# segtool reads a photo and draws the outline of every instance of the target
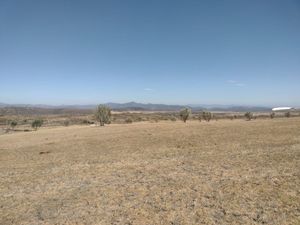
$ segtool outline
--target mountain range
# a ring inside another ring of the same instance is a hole
[[[160,104],[156,104],[148,103],[148,104],[132,102],[124,103],[116,103],[110,102],[103,104],[109,106],[112,110],[121,111],[177,111],[185,107],[191,108],[192,110],[199,111],[203,110],[218,111],[223,111],[244,112],[248,111],[255,112],[270,111],[271,109],[270,107],[252,106],[227,105],[200,105],[202,104],[196,105],[176,105]],[[33,108],[44,109],[79,109],[90,110],[96,108],[97,105],[93,104],[87,105],[56,105],[34,104],[10,104],[0,103],[0,108],[10,108],[14,107],[27,108],[35,109]]]

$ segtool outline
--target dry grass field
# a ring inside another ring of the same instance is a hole
[[[43,128],[35,132],[5,134],[0,136],[0,225],[17,224],[130,224],[138,225],[161,224],[179,225],[186,224],[300,224],[300,118],[279,118],[273,120],[267,119],[250,121],[238,120],[227,120],[207,122],[189,121],[185,124],[179,121],[173,122],[168,121],[155,123],[145,122],[129,124],[113,124],[105,127],[77,126],[50,128]]]

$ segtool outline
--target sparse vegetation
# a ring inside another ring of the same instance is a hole
[[[251,112],[246,112],[244,115],[248,121],[252,120],[253,118],[253,113]]]
[[[270,114],[270,118],[273,119],[275,117],[275,113],[273,112],[271,113]]]
[[[36,130],[42,126],[43,124],[43,120],[39,119],[34,120],[31,124],[32,128]]]
[[[170,119],[170,120],[174,122],[175,121],[177,120],[175,116],[171,116]]]
[[[188,119],[191,113],[191,110],[187,108],[185,108],[181,110],[179,114],[181,120],[185,123]]]
[[[125,121],[125,123],[132,123],[134,121],[130,118],[126,118]]]
[[[69,126],[70,122],[69,120],[65,120],[63,123],[64,126]]]
[[[209,122],[212,118],[212,113],[207,111],[203,111],[202,114],[202,118],[207,122]]]
[[[156,123],[160,121],[156,118],[154,118],[151,120],[151,122],[155,122]]]
[[[225,120],[209,124],[189,119],[188,124],[171,122],[145,123],[125,126],[121,124],[112,126],[107,129],[96,129],[76,126],[45,129],[41,132],[0,135],[1,186],[0,193],[1,211],[0,224],[126,224],[169,224],[189,225],[194,224],[299,224],[298,210],[300,206],[299,179],[300,142],[299,137],[300,118],[269,120],[269,114],[264,114],[267,119],[249,123],[239,120],[232,122]],[[144,117],[154,118],[152,114]]]
[[[94,122],[87,119],[83,119],[82,122],[82,124],[94,124]]]
[[[11,129],[14,130],[14,129],[17,125],[18,124],[17,121],[11,121],[9,125],[10,125]]]
[[[291,113],[290,112],[286,112],[285,115],[285,117],[289,118],[291,115]]]
[[[111,112],[110,108],[104,105],[99,105],[97,108],[95,115],[96,119],[100,124],[100,126],[105,126],[103,125],[108,124],[112,121],[110,120],[111,118]]]

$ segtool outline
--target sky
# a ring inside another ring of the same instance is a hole
[[[125,102],[134,101],[144,103],[187,104],[258,105],[273,106],[300,106],[300,0],[221,0],[109,0],[105,1],[77,0],[17,0],[0,0],[0,103],[49,104],[53,105],[68,104],[93,104],[109,102]]]

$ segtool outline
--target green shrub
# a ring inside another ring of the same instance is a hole
[[[10,125],[10,126],[14,131],[14,129],[17,125],[18,124],[17,121],[11,121],[9,125]]]
[[[140,116],[139,115],[136,119],[137,122],[139,122],[143,121],[143,118]]]
[[[210,112],[203,111],[202,113],[202,117],[205,121],[209,122],[212,118],[212,113]]]
[[[188,119],[191,113],[191,110],[187,108],[185,108],[181,110],[179,114],[180,118],[183,122],[186,122]]]
[[[31,123],[32,129],[33,127],[36,131],[39,127],[41,127],[43,123],[43,120],[39,119],[35,120]]]
[[[96,110],[95,116],[97,121],[100,123],[100,126],[104,126],[104,124],[110,124],[111,115],[111,111],[109,107],[103,105],[99,105]]]
[[[246,112],[244,115],[249,122],[251,119],[253,119],[253,113],[251,112]]]

